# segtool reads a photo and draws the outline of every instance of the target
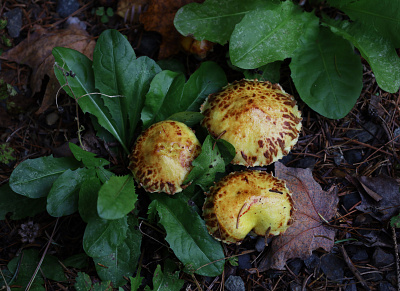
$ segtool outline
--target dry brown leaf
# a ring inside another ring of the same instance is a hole
[[[39,26],[34,27],[35,32],[29,36],[15,47],[2,55],[2,59],[26,65],[32,68],[32,71],[30,83],[33,94],[41,90],[42,80],[46,74],[50,76],[49,86],[47,87],[42,105],[36,113],[39,114],[46,110],[50,105],[54,104],[55,94],[58,89],[57,82],[53,69],[54,62],[54,58],[52,54],[52,48],[59,46],[74,49],[84,54],[90,58],[92,58],[95,42],[88,33],[77,25],[71,25],[66,29],[53,31],[49,31]]]
[[[205,0],[150,0],[148,10],[140,15],[140,20],[144,25],[144,29],[148,31],[156,31],[162,35],[162,41],[159,54],[159,59],[164,59],[180,51],[180,34],[175,28],[173,23],[176,12],[183,6],[189,3],[195,2],[200,3]]]
[[[263,271],[271,268],[276,269],[284,269],[287,260],[293,258],[305,259],[309,257],[314,249],[321,248],[329,252],[334,244],[334,239],[335,233],[334,229],[329,227],[324,220],[329,221],[335,214],[337,210],[338,198],[336,191],[327,192],[322,190],[321,186],[314,180],[310,169],[292,168],[285,167],[282,163],[275,162],[275,173],[277,177],[286,181],[287,186],[293,193],[292,197],[294,202],[295,211],[293,215],[293,223],[284,234],[274,239],[271,244],[267,255],[257,269]]]

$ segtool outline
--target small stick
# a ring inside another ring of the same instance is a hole
[[[395,250],[396,263],[397,279],[397,290],[400,291],[400,269],[399,264],[400,260],[398,251],[398,247],[396,234],[395,227],[391,226],[393,238]]]
[[[366,282],[362,277],[360,273],[353,264],[346,251],[345,250],[343,245],[341,245],[341,251],[343,255],[345,261],[347,265],[352,272],[359,281],[365,290],[370,291],[370,289]]]

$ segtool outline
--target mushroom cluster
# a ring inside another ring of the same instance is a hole
[[[228,85],[219,92],[209,95],[201,108],[204,118],[202,124],[214,138],[221,138],[229,142],[235,147],[236,153],[232,163],[249,167],[268,165],[287,155],[297,142],[301,128],[301,114],[293,97],[284,91],[279,84],[272,84],[268,81],[240,80]],[[232,173],[223,178],[211,188],[205,199],[203,214],[209,233],[217,239],[227,243],[240,243],[251,230],[258,235],[270,236],[282,234],[290,225],[291,215],[294,210],[290,192],[283,181],[264,171],[247,170]],[[201,146],[193,131],[181,122],[167,120],[154,124],[143,132],[137,140],[131,153],[129,166],[136,181],[148,192],[164,192],[171,195],[182,191],[182,185],[192,168],[192,163],[201,152]]]

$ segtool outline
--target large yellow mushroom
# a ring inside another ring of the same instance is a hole
[[[137,140],[129,157],[130,161],[129,168],[132,172],[135,179],[147,192],[164,192],[171,195],[182,191],[182,184],[193,167],[191,162],[201,153],[201,145],[194,133],[190,128],[183,123],[175,121],[167,120],[154,124],[142,133]]]
[[[209,96],[201,109],[204,116],[202,123],[214,137],[220,137],[231,143],[236,148],[236,155],[231,163],[249,166],[264,166],[273,163],[287,154],[297,142],[301,126],[301,114],[297,107],[295,99],[289,94],[285,92],[279,84],[272,84],[268,81],[246,80],[241,80],[232,83],[219,92]]]
[[[265,236],[263,235],[272,236],[278,235],[286,231],[290,225],[293,208],[291,193],[286,186],[284,181],[277,178],[266,172],[260,171],[245,171],[241,172],[234,172],[224,177],[212,187],[207,195],[203,208],[203,216],[205,220],[208,231],[213,237],[226,243],[237,243],[243,240],[250,231],[254,231],[258,235]]]

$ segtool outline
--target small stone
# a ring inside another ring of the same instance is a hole
[[[245,291],[245,285],[241,277],[239,276],[235,276],[231,275],[226,281],[225,284],[225,288],[230,291]]]
[[[344,156],[341,153],[337,152],[335,153],[334,154],[334,163],[338,166],[340,166],[343,160],[344,160]]]
[[[312,272],[316,267],[318,271],[320,266],[321,261],[319,257],[315,254],[313,253],[311,256],[304,260],[306,267]]]
[[[303,266],[304,265],[302,260],[298,259],[291,260],[293,261],[288,262],[288,266],[291,271],[296,275],[300,275],[299,274]]]
[[[369,257],[367,251],[364,249],[357,248],[357,249],[354,255],[352,257],[351,255],[351,260],[355,262],[365,261],[368,260]]]
[[[302,290],[302,286],[299,284],[293,281],[294,282],[291,282],[289,286],[290,286],[290,290],[293,291],[300,291]]]
[[[383,281],[379,283],[379,285],[378,290],[381,291],[396,291],[396,288],[392,286],[389,282]]]
[[[79,9],[79,2],[76,0],[59,0],[57,4],[56,12],[62,17],[64,18],[67,17]]]
[[[346,151],[344,153],[344,157],[348,164],[353,165],[353,164],[361,162],[363,159],[363,154],[362,150],[356,149],[352,150]]]
[[[323,255],[321,258],[321,268],[323,272],[324,272],[328,279],[337,282],[342,283],[342,282],[344,278],[344,269],[345,265],[343,261],[341,259],[334,255],[329,253],[330,254]]]
[[[365,143],[373,139],[379,128],[376,124],[370,121],[367,122],[363,124],[363,128],[358,130],[349,130],[346,135],[347,137],[351,138],[355,138],[359,141]]]
[[[364,279],[369,281],[378,282],[382,281],[383,277],[378,271],[369,267],[357,267],[358,270]]]
[[[8,33],[10,37],[15,38],[19,37],[21,28],[22,26],[22,11],[20,8],[16,8],[4,13],[4,15],[7,19],[7,27]]]
[[[345,288],[344,291],[357,291],[357,289],[356,282],[353,280],[351,280],[351,281],[347,283]]]
[[[387,253],[381,248],[377,247],[372,257],[372,265],[378,268],[390,265],[390,264],[394,263],[395,259],[393,254]]]
[[[343,196],[342,195],[342,200],[343,206],[347,209],[345,210],[349,210],[356,204],[361,200],[360,194],[357,192],[352,192]]]
[[[255,249],[259,252],[262,252],[265,248],[265,238],[263,237],[259,237],[258,236],[257,241],[255,245]]]
[[[307,157],[301,159],[295,163],[295,167],[299,168],[303,168],[304,169],[308,168],[312,169],[314,166],[316,162],[316,159],[312,157],[307,156]]]
[[[238,265],[239,269],[251,269],[252,267],[250,254],[243,254],[245,255],[240,255],[238,258]]]

